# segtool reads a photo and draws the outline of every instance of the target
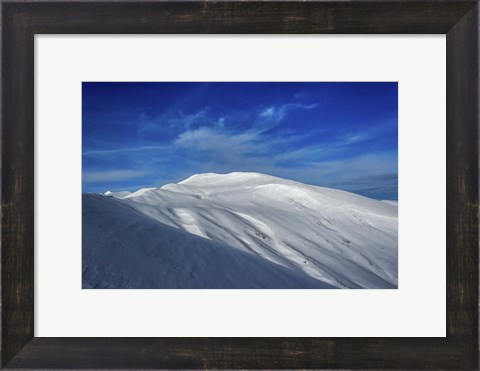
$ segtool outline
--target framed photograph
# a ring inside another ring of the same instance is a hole
[[[82,289],[116,288],[127,289],[257,289],[398,288],[398,197],[397,192],[398,82],[308,83],[272,82],[82,82]]]
[[[1,219],[2,367],[27,369],[202,368],[244,369],[419,368],[478,368],[478,85],[478,1],[278,2],[2,2],[2,210]]]

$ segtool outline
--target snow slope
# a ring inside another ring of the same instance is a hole
[[[333,288],[300,272],[289,269],[215,241],[210,241],[160,223],[138,212],[128,204],[101,195],[85,194],[83,198],[83,245],[82,284],[83,288],[250,288]]]
[[[343,191],[308,185],[284,179],[256,173],[209,174],[195,175],[177,184],[168,184],[158,189],[143,189],[125,196],[118,194],[111,197],[95,196],[107,204],[109,213],[118,214],[118,206],[126,208],[147,223],[155,222],[163,228],[172,227],[186,238],[196,234],[203,243],[220,243],[228,253],[242,253],[244,257],[255,258],[260,262],[271,264],[275,267],[281,267],[302,277],[308,277],[320,283],[342,288],[397,288],[397,262],[398,226],[397,205],[371,199]],[[120,226],[112,221],[110,216],[104,227],[107,232],[119,228],[128,233],[132,228],[125,217]],[[149,238],[144,237],[139,244],[130,246],[134,252],[144,246]],[[94,217],[87,221],[90,230],[100,224]],[[84,197],[84,219],[89,219],[90,212],[86,210]],[[190,264],[193,259],[186,255],[185,260],[181,265]],[[209,276],[211,271],[197,272],[198,276]],[[84,239],[91,239],[87,229],[84,233]],[[244,272],[248,277],[250,268],[244,267]],[[90,246],[97,246],[95,241],[91,241]],[[150,237],[150,231],[141,234]],[[277,280],[276,287],[291,287],[279,285]],[[116,211],[110,209],[113,205],[117,207]],[[263,283],[259,287],[268,287]]]

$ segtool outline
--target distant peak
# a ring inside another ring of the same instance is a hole
[[[113,192],[109,190],[108,191],[103,193],[103,196],[110,197],[120,198],[124,198],[130,194],[132,192],[128,191],[117,191]]]

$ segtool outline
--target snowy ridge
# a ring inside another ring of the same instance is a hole
[[[131,192],[129,191],[122,191],[116,192],[108,191],[103,194],[105,196],[106,196],[118,198],[124,198],[131,194]]]
[[[397,257],[398,221],[396,204],[374,200],[344,191],[308,185],[267,175],[255,173],[242,173],[220,174],[210,173],[195,175],[177,184],[168,184],[160,188],[145,189],[117,198],[90,195],[84,196],[84,213],[87,226],[84,230],[84,240],[91,241],[84,245],[84,252],[97,247],[94,235],[99,233],[96,226],[105,222],[104,229],[110,236],[118,229],[129,235],[136,231],[144,237],[128,248],[139,253],[152,244],[154,234],[157,242],[155,249],[160,250],[170,246],[162,241],[165,230],[182,232],[182,238],[189,243],[175,243],[183,249],[192,249],[191,238],[197,238],[200,245],[221,244],[223,251],[271,265],[278,274],[278,268],[295,275],[297,284],[288,284],[284,281],[271,282],[275,275],[253,284],[237,277],[238,283],[229,282],[227,287],[298,287],[300,281],[306,282],[304,287],[312,287],[311,279],[322,287],[331,286],[341,288],[397,288]],[[135,230],[126,217],[120,222],[113,223],[120,206],[142,219],[145,225],[153,223],[161,232]],[[115,214],[98,221],[90,207],[94,200],[103,203],[102,213]],[[165,277],[155,283],[160,287],[197,287],[191,282],[174,286],[174,278]],[[251,263],[237,268],[238,259],[230,259],[230,269],[249,275]],[[206,287],[215,287],[215,281],[206,279],[219,272],[195,271],[197,276],[209,282]],[[185,261],[176,262],[183,269],[191,263],[194,255],[182,255]],[[95,280],[105,283],[98,271],[96,276],[89,281],[91,286],[95,286]],[[207,255],[201,255],[206,265],[218,258]],[[91,258],[83,267],[88,270]]]

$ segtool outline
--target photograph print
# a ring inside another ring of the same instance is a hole
[[[82,289],[397,289],[398,283],[398,82],[82,82]]]

